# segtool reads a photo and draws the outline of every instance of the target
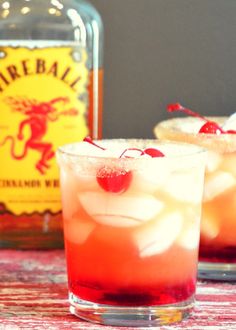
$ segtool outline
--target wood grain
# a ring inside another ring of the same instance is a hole
[[[49,251],[24,251],[0,250],[0,330],[36,329],[63,330],[71,330],[75,329],[79,330],[92,329],[96,330],[133,329],[129,328],[113,327],[97,325],[85,322],[71,315],[68,310],[65,258],[63,250]],[[202,330],[215,330],[219,329],[226,330],[236,330],[236,283],[204,282],[199,282],[197,292],[197,301],[195,310],[192,316],[188,319],[177,325],[159,327],[158,329],[169,330],[181,329]]]

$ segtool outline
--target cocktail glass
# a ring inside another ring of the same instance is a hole
[[[205,165],[205,150],[193,145],[163,142],[152,140],[105,140],[96,142],[100,147],[84,142],[63,146],[57,152],[60,174],[64,223],[64,231],[68,276],[70,311],[82,319],[102,324],[124,326],[152,326],[180,321],[190,313],[193,307],[196,284],[197,265],[200,229],[200,217]],[[139,151],[148,149],[152,151],[157,149],[163,153],[165,157],[152,157]]]
[[[208,152],[203,201],[203,207],[201,227],[199,277],[208,279],[219,280],[236,280],[236,134],[204,134],[198,133],[200,128],[204,124],[200,118],[187,117],[185,118],[176,118],[167,120],[160,123],[155,127],[155,133],[157,137],[179,142],[184,141],[206,148]],[[226,122],[227,117],[207,117],[209,121],[217,123],[222,128]]]

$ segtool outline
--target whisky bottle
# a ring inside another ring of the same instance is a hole
[[[58,172],[55,156],[56,149],[61,145],[78,141],[89,135],[94,138],[101,138],[102,106],[102,90],[103,68],[102,62],[103,42],[103,30],[101,18],[95,8],[85,0],[5,0],[0,2],[0,248],[39,249],[59,248],[63,246],[62,221]]]

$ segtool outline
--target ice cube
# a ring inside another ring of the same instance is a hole
[[[218,219],[210,212],[204,212],[202,216],[201,227],[201,234],[204,239],[212,240],[213,239],[217,237],[220,231],[220,228],[218,223]]]
[[[184,224],[183,229],[177,240],[179,245],[185,248],[190,250],[195,249],[197,248],[199,244],[200,228],[198,226],[194,225],[190,226],[185,226]]]
[[[73,218],[69,221],[65,221],[64,228],[64,234],[66,239],[76,244],[82,244],[87,240],[89,236],[95,228],[97,224],[93,222],[78,216]]]
[[[104,153],[104,157],[119,158],[142,158],[142,159],[146,158],[150,158],[152,157],[146,154],[143,154],[141,149],[135,148],[129,147],[131,148],[125,148],[128,146],[118,146],[114,144],[111,148],[111,145],[110,148],[105,150]]]
[[[110,145],[105,151],[104,149],[103,157],[110,158],[118,158],[116,159],[120,158],[120,157],[124,151],[124,147],[120,146],[118,146],[114,145],[114,146],[111,147]]]
[[[76,146],[76,152],[80,155],[99,157],[112,158],[120,158],[120,157],[125,151],[124,157],[129,157],[136,158],[141,156],[142,152],[134,148],[127,148],[127,145],[122,145],[118,144],[118,145],[115,143],[104,148],[104,146],[98,141],[96,141],[96,146],[91,143],[86,142],[82,142],[77,145]],[[150,158],[150,157],[146,155],[146,156]]]
[[[62,168],[60,172],[61,193],[62,197],[63,207],[63,214],[65,218],[71,218],[73,214],[77,212],[79,210],[80,206],[76,197],[79,188],[78,183],[78,179],[77,181],[76,177],[72,171],[68,169],[64,169]]]
[[[234,114],[230,115],[223,125],[222,128],[225,130],[236,130],[236,113],[232,113]]]
[[[208,151],[207,156],[208,154],[207,158],[206,169],[207,172],[212,172],[216,170],[219,166],[221,162],[222,158],[220,154],[217,153],[212,151]]]
[[[134,234],[134,239],[135,243],[139,249],[140,257],[150,257],[157,254],[160,254],[167,250],[174,242],[178,236],[181,230],[183,222],[183,218],[179,212],[174,212],[162,216],[160,219],[156,219],[144,226],[139,227]]]
[[[222,170],[231,173],[236,179],[236,153],[228,153],[230,154],[225,154],[222,160],[221,168]]]
[[[204,191],[204,195],[203,199],[204,201],[208,201],[213,199],[217,196],[221,194],[232,187],[236,184],[236,180],[230,173],[222,171],[218,171],[206,177]]]
[[[152,193],[156,191],[158,189],[164,184],[166,179],[169,174],[169,171],[165,168],[164,164],[161,168],[160,163],[158,166],[154,164],[152,167],[149,163],[149,166],[143,170],[141,171],[142,170],[133,171],[133,178],[132,183],[130,187],[131,190],[137,191],[141,191],[147,193]]]
[[[168,180],[166,180],[163,190],[171,196],[178,200],[186,202],[198,203],[202,200],[203,178],[203,174],[197,170],[193,173],[194,169],[192,171],[175,173],[169,176]]]
[[[75,175],[77,182],[78,187],[80,191],[83,190],[95,190],[99,189],[100,185],[99,187],[95,174],[91,173],[88,170],[88,173],[84,173],[86,172],[84,171],[81,173],[78,168],[77,172],[75,169]]]
[[[83,142],[83,141],[75,145],[75,149],[72,151],[79,155],[95,157],[104,157],[105,152],[106,151],[102,149],[93,145],[93,144],[87,142]]]
[[[83,207],[88,214],[93,217],[94,220],[102,224],[118,227],[123,227],[138,226],[143,222],[147,221],[152,218],[157,214],[158,214],[163,207],[163,203],[151,195],[145,194],[124,194],[120,195],[100,192],[96,192],[88,191],[89,192],[79,193],[78,198]]]

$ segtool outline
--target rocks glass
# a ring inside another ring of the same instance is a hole
[[[203,122],[197,118],[188,117],[186,118],[176,118],[167,120],[160,123],[155,127],[155,133],[157,137],[179,142],[184,141],[206,148],[208,152],[205,181],[201,227],[199,277],[202,278],[220,280],[236,280],[236,134],[202,134],[198,133]],[[217,123],[220,127],[224,127],[227,117],[206,118],[210,121]]]
[[[64,224],[64,230],[68,277],[70,311],[82,319],[101,324],[123,326],[156,326],[180,321],[190,313],[193,307],[196,284],[197,267],[200,227],[200,219],[206,154],[203,149],[193,145],[145,140],[104,140],[91,144],[84,142],[63,146],[57,152],[60,174]]]

